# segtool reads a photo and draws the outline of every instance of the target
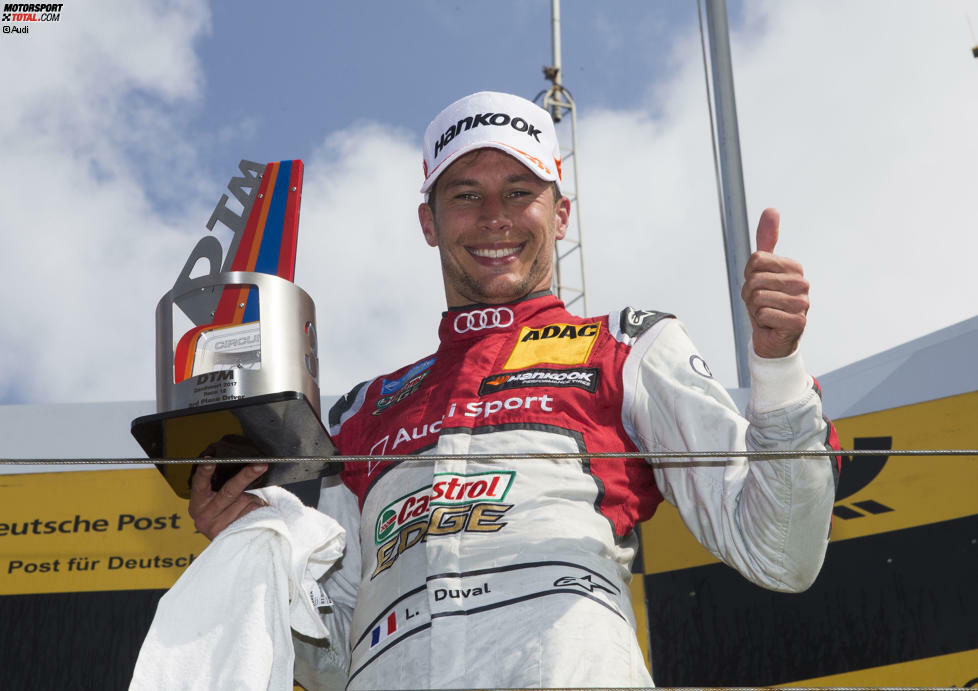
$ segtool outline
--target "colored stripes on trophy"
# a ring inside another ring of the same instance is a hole
[[[231,263],[230,270],[271,274],[290,281],[294,278],[299,211],[303,171],[303,162],[298,159],[267,164],[237,249]],[[224,287],[210,324],[197,326],[185,333],[177,344],[174,356],[174,381],[179,382],[201,373],[237,367],[255,369],[260,368],[260,320],[258,291],[255,286],[228,285]]]

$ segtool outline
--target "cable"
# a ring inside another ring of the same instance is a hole
[[[716,451],[602,452],[457,454],[403,455],[372,456],[368,455],[338,455],[323,457],[238,458],[183,458],[161,459],[146,458],[28,459],[0,459],[0,465],[111,465],[132,464],[139,465],[204,464],[301,463],[392,462],[470,461],[600,459],[625,459],[714,458],[725,459],[714,462],[701,462],[655,463],[661,467],[685,467],[695,465],[725,465],[732,459],[776,460],[780,459],[841,456],[897,456],[918,457],[925,456],[978,457],[978,449],[855,449],[851,450]]]

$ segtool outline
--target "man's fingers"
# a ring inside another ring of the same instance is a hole
[[[787,311],[768,306],[764,306],[758,309],[753,315],[757,327],[781,333],[787,338],[796,338],[801,335],[807,323],[807,318],[805,313]]]
[[[258,496],[248,493],[242,493],[232,503],[227,506],[217,515],[196,527],[209,538],[213,539],[221,532],[238,519],[259,508],[264,508],[268,504]]]
[[[776,244],[778,240],[780,216],[778,211],[772,207],[764,210],[761,216],[757,227],[756,236],[756,247],[758,252],[773,252]]]
[[[191,495],[188,510],[192,517],[198,515],[212,494],[211,487],[211,479],[216,469],[216,465],[211,464],[198,465],[191,478]]]
[[[200,467],[194,478],[194,488],[191,495],[190,514],[194,519],[195,527],[202,533],[212,539],[229,524],[245,513],[257,508],[261,500],[253,495],[243,493],[246,488],[268,468],[267,463],[249,464],[233,476],[216,492],[210,491],[210,479],[214,472],[214,466],[210,464]],[[198,480],[197,475],[203,476]]]
[[[794,295],[779,291],[765,290],[756,290],[747,304],[748,310],[756,315],[763,309],[768,308],[792,314],[807,314],[810,304],[806,294],[798,294]]]
[[[761,272],[751,274],[747,277],[742,292],[745,300],[749,300],[755,292],[763,290],[782,292],[791,295],[801,295],[809,293],[810,285],[803,275],[798,273],[783,273]]]
[[[245,467],[224,483],[218,493],[214,500],[215,502],[220,496],[220,503],[227,505],[236,500],[253,481],[267,470],[267,464],[260,463],[258,464],[251,464]]]

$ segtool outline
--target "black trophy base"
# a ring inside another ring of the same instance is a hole
[[[131,433],[150,458],[194,458],[209,455],[216,457],[249,457],[262,458],[297,457],[322,457],[335,455],[336,449],[316,412],[303,393],[289,391],[252,397],[139,417],[132,421]],[[339,464],[320,461],[297,463],[269,463],[269,469],[252,484],[250,488],[283,485],[322,477],[339,471]],[[190,480],[195,466],[188,464],[156,464],[158,468],[179,497],[190,497]],[[211,486],[216,489],[243,466],[236,464],[218,464]]]

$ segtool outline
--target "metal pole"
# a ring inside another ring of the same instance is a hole
[[[725,0],[706,0],[706,9],[715,107],[717,123],[718,153],[720,161],[724,218],[724,244],[728,277],[728,285],[734,331],[738,384],[742,389],[751,386],[748,366],[748,349],[752,331],[747,313],[740,296],[744,281],[743,272],[751,252],[747,216],[730,51],[729,34]]]
[[[552,0],[552,36],[553,60],[552,64],[557,70],[556,76],[554,80],[555,85],[561,85],[560,69],[561,65],[560,10],[559,0]]]

